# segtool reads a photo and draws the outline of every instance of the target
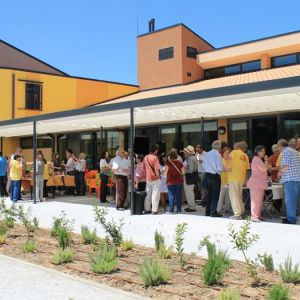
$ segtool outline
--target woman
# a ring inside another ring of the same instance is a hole
[[[43,201],[46,201],[48,197],[48,189],[47,184],[49,177],[49,167],[47,161],[44,157],[43,155],[44,169],[44,178],[43,195]]]
[[[182,207],[182,194],[183,184],[184,166],[182,162],[178,159],[178,154],[177,156],[176,152],[171,152],[169,155],[169,161],[167,161],[164,172],[164,174],[166,177],[166,182],[168,190],[169,202],[169,213],[172,214],[174,213],[174,205],[175,199],[176,197],[177,205],[177,213],[181,213]]]
[[[265,191],[268,187],[268,158],[265,154],[265,147],[260,145],[255,148],[254,157],[251,164],[251,176],[248,181],[247,185],[250,189],[251,205],[251,217],[253,222],[259,222],[263,219],[261,215],[264,198]]]
[[[79,196],[85,196],[86,192],[86,187],[84,178],[85,174],[86,164],[85,155],[84,153],[80,153],[78,157],[79,158],[77,158],[73,156],[73,158],[75,162],[75,177],[76,191],[76,195]]]
[[[162,206],[164,211],[166,210],[166,203],[168,196],[168,188],[166,182],[166,175],[164,174],[165,168],[165,166],[168,160],[168,157],[164,154],[163,154],[159,157],[160,169],[161,178],[160,185],[160,202]]]
[[[107,151],[103,151],[101,154],[100,159],[100,176],[101,182],[100,201],[102,203],[107,203],[106,196],[107,198],[107,187],[109,175],[108,172],[110,169],[108,162],[109,154]]]
[[[11,199],[13,202],[17,202],[19,200],[19,196],[21,192],[21,188],[22,170],[23,165],[22,160],[22,156],[18,154],[15,154],[13,159],[10,162],[10,168],[11,188]]]
[[[144,157],[142,154],[138,154],[136,158],[135,175],[135,186],[137,190],[141,191],[145,191],[146,187],[146,176],[143,170],[142,165],[142,164]]]
[[[221,152],[222,156],[222,161],[224,169],[224,170],[221,174],[221,186],[218,204],[217,207],[217,213],[221,214],[224,212],[229,212],[229,211],[231,207],[230,205],[229,192],[227,185],[228,185],[228,175],[227,170],[229,166],[229,162],[231,149],[228,147],[224,147]]]
[[[55,175],[57,175],[61,170],[61,163],[59,159],[59,156],[58,152],[54,152],[52,160],[50,164],[51,173]]]

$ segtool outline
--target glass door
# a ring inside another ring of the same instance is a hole
[[[163,153],[161,152],[169,153],[172,147],[178,148],[178,126],[165,126],[160,128],[160,152]]]
[[[233,147],[234,143],[241,141],[246,141],[250,147],[252,146],[252,142],[251,142],[249,133],[250,129],[249,122],[250,124],[249,119],[246,119],[242,120],[229,120],[229,146]]]

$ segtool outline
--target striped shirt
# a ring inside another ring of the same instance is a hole
[[[287,170],[282,173],[280,181],[282,183],[290,181],[295,181],[300,182],[300,158],[299,153],[295,150],[289,147],[284,147],[282,151],[282,156],[281,163],[280,167],[282,168],[287,165]]]

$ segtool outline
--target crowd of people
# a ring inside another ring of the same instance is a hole
[[[221,217],[225,214],[232,212],[231,218],[239,220],[245,216],[245,207],[250,208],[252,222],[262,222],[262,212],[265,194],[271,183],[277,182],[283,185],[284,193],[284,203],[279,201],[274,204],[276,209],[281,209],[285,215],[283,222],[293,224],[297,223],[297,214],[300,206],[300,138],[288,140],[281,139],[272,148],[273,154],[268,158],[264,145],[256,146],[253,153],[249,150],[246,142],[242,141],[235,143],[232,150],[226,143],[217,140],[213,142],[210,151],[205,152],[201,145],[185,147],[179,156],[176,148],[172,148],[168,154],[160,152],[158,144],[152,144],[149,155],[135,154],[129,148],[127,153],[121,146],[117,149],[115,157],[111,158],[106,150],[101,155],[99,165],[101,185],[100,201],[105,204],[107,200],[109,176],[115,185],[114,196],[116,209],[123,210],[129,206],[130,192],[130,180],[134,181],[135,191],[144,192],[144,214],[151,213],[155,215],[164,211],[170,214],[182,212],[184,199],[187,203],[185,212],[195,212],[198,205],[205,206],[205,215],[212,217]],[[77,158],[71,149],[67,149],[65,160],[60,161],[58,153],[54,153],[52,161],[48,164],[42,152],[38,151],[36,158],[36,193],[37,201],[43,201],[48,197],[47,182],[50,175],[64,172],[68,175],[75,177],[76,188],[72,187],[66,188],[65,194],[82,196],[86,194],[85,174],[87,170],[85,154],[81,152]],[[22,149],[18,148],[16,153],[12,155],[10,161],[0,153],[0,193],[2,198],[10,192],[12,201],[17,201],[21,199],[21,180],[24,175],[25,162],[22,153]],[[250,191],[249,204],[245,195],[245,189]],[[134,168],[134,178],[131,178],[131,169]],[[130,164],[134,160],[134,166]]]

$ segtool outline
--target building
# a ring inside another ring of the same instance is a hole
[[[213,140],[220,139],[232,145],[235,141],[244,140],[248,142],[250,149],[261,143],[270,150],[272,144],[282,137],[289,139],[300,135],[300,31],[288,33],[220,48],[214,47],[182,23],[138,36],[138,76],[140,92],[136,87],[129,87],[131,95],[111,97],[110,101],[92,106],[63,113],[52,113],[44,116],[24,117],[16,121],[0,122],[0,136],[9,137],[18,135],[22,146],[32,140],[32,121],[38,121],[38,133],[56,135],[57,140],[57,148],[62,154],[67,147],[71,147],[76,153],[83,151],[96,161],[101,150],[105,148],[112,153],[117,146],[128,147],[130,139],[130,109],[135,112],[135,153],[146,153],[152,143],[158,142],[166,152],[173,146],[181,149],[188,144],[202,144],[208,149]],[[70,79],[64,75],[51,75]]]
[[[35,116],[48,113],[76,109],[100,103],[126,95],[134,93],[138,91],[138,87],[133,85],[71,76],[44,62],[1,40],[0,41],[0,97],[2,105],[0,112],[0,120],[2,121]],[[16,146],[19,145],[24,148],[24,153],[27,160],[32,160],[32,137],[23,137],[19,138],[2,138],[2,151],[7,154],[14,153]],[[38,141],[38,148],[43,148],[48,160],[50,159],[52,151],[57,151],[63,142],[63,136],[55,134],[39,136]]]

